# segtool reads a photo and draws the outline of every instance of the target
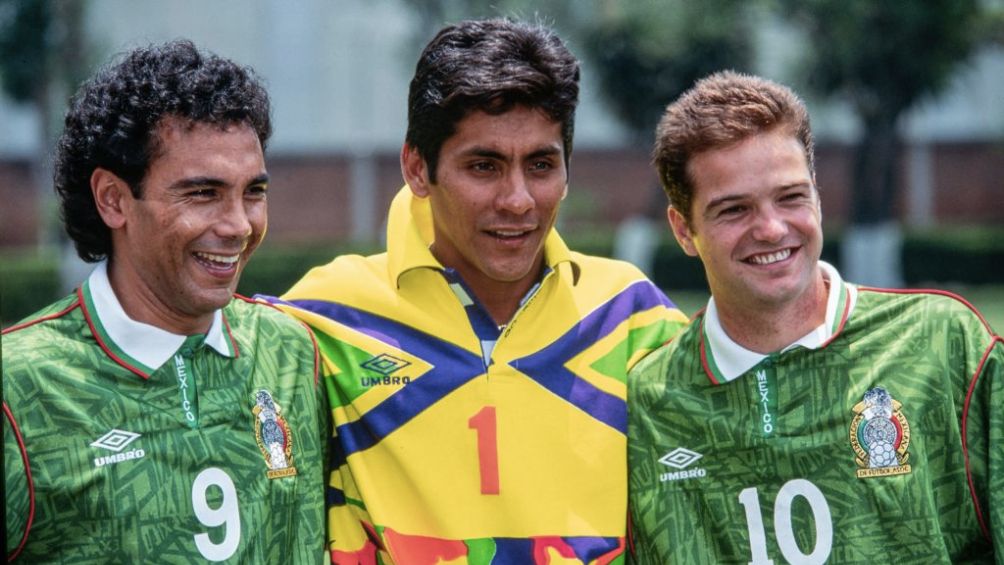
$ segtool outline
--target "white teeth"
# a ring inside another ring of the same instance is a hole
[[[495,234],[500,237],[514,237],[522,235],[527,232],[521,231],[494,231]]]
[[[785,249],[774,253],[758,255],[755,255],[749,258],[749,262],[760,265],[766,265],[778,262],[788,258],[791,254],[791,249]]]
[[[213,262],[227,264],[227,265],[235,263],[239,260],[240,254],[232,255],[219,255],[202,252],[196,252],[195,255],[200,258]]]

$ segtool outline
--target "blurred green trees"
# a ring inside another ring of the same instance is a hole
[[[60,129],[61,113],[70,94],[88,72],[83,23],[85,6],[83,0],[0,0],[0,86],[13,101],[33,105],[37,111],[39,137],[43,150],[36,152],[31,166],[33,180],[39,195],[39,207],[43,212],[39,224],[38,240],[41,246],[57,242],[59,231],[53,219],[55,215],[51,179],[51,164],[47,158]]]
[[[780,4],[792,23],[809,38],[802,62],[804,81],[815,93],[849,102],[858,117],[863,132],[856,148],[853,181],[852,223],[868,224],[892,219],[897,172],[896,159],[901,142],[897,125],[903,115],[925,97],[936,95],[946,87],[959,67],[988,37],[980,32],[981,20],[987,18],[980,0],[926,0],[922,2],[895,2],[891,0],[782,0]]]
[[[753,62],[752,13],[754,4],[728,0],[709,0],[702,2],[689,2],[685,0],[638,1],[602,3],[595,19],[580,31],[587,55],[610,107],[643,145],[650,146],[654,129],[667,105],[700,78],[718,70],[727,69],[749,72]]]
[[[926,0],[922,2],[898,2],[891,0],[779,0],[779,7],[791,24],[805,35],[808,48],[804,50],[799,75],[812,93],[848,103],[855,113],[862,131],[855,145],[851,189],[850,225],[847,229],[845,275],[857,281],[880,286],[899,286],[903,281],[899,261],[902,236],[894,213],[902,148],[900,125],[902,117],[921,100],[935,96],[946,88],[963,63],[992,36],[995,16],[988,3],[980,0]]]

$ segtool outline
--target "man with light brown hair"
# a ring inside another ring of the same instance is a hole
[[[658,127],[654,160],[671,203],[667,215],[675,238],[686,253],[702,260],[713,297],[682,334],[635,366],[629,376],[629,486],[635,560],[642,563],[993,562],[995,545],[1004,544],[1004,412],[1004,343],[966,302],[945,292],[871,289],[844,282],[835,268],[819,260],[822,244],[821,213],[813,166],[813,142],[805,105],[790,89],[762,78],[724,72],[705,78],[668,107]]]

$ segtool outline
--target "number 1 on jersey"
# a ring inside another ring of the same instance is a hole
[[[486,406],[468,420],[468,427],[475,430],[477,434],[478,454],[480,474],[480,482],[481,494],[488,495],[498,495],[500,491],[499,477],[496,410],[494,406]]]

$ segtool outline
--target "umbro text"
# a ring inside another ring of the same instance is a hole
[[[361,385],[368,387],[380,385],[408,385],[411,381],[410,377],[398,377],[384,376],[382,377],[365,377],[360,380]]]
[[[142,449],[133,450],[95,458],[94,461],[95,467],[114,464],[129,460],[139,459],[145,456],[145,451]]]
[[[662,473],[660,476],[660,481],[664,482],[684,480],[695,478],[702,478],[706,476],[706,470],[703,468],[693,468],[695,469],[683,470],[674,472]]]

